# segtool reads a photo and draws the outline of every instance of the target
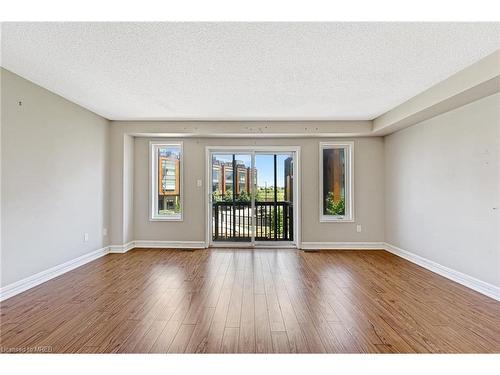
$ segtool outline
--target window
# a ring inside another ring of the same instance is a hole
[[[157,142],[151,142],[150,145],[151,174],[152,178],[151,187],[151,220],[182,220],[182,143],[168,144]]]
[[[233,185],[233,173],[232,168],[230,168],[226,167],[225,170],[225,192],[231,192],[232,195]]]
[[[320,143],[320,222],[337,221],[354,221],[353,208],[352,180],[353,150],[353,142],[333,142],[329,143]]]
[[[220,177],[220,170],[218,166],[213,166],[212,177],[213,181],[212,179],[213,190],[219,192],[220,190],[220,185],[219,181]]]
[[[238,172],[238,188],[237,190],[238,194],[245,193],[247,193],[247,188],[246,183],[247,177],[246,179],[247,173],[246,167],[245,169],[241,170],[241,168]]]

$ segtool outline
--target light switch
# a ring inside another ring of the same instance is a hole
[[[202,180],[201,179],[197,179],[197,187],[202,187]]]

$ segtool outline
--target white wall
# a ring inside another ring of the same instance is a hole
[[[303,242],[382,242],[384,238],[383,203],[384,166],[383,157],[383,139],[379,137],[355,138],[354,177],[356,223],[319,223],[319,142],[331,140],[327,138],[263,139],[201,138],[183,138],[184,146],[184,222],[149,222],[149,192],[149,151],[148,147],[150,138],[135,138],[134,195],[134,236],[136,240],[193,241],[205,241],[205,222],[206,210],[205,187],[196,187],[196,179],[205,180],[205,146],[210,145],[214,146],[243,145],[301,145],[301,162],[302,238]],[[362,224],[364,230],[360,233],[356,233],[356,224]]]
[[[1,282],[3,286],[108,245],[108,239],[103,236],[103,228],[109,227],[109,122],[102,118],[6,70],[2,70],[1,127],[1,159],[2,167],[1,218]],[[84,231],[89,233],[89,242],[83,242]],[[17,105],[22,100],[22,106]]]
[[[499,220],[500,170],[500,94],[495,94],[385,137],[386,204],[385,215],[385,234],[386,242],[423,257],[491,284],[500,286],[500,224]]]

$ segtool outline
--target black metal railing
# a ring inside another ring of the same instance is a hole
[[[250,241],[252,234],[252,211],[251,202],[212,202],[213,240],[218,241]],[[292,202],[283,201],[281,202],[255,202],[255,240],[260,241],[293,241],[293,206]]]

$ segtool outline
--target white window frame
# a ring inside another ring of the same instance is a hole
[[[354,142],[350,141],[332,141],[330,142],[320,142],[319,147],[319,218],[320,222],[354,222],[354,177]],[[326,149],[345,149],[345,214],[346,215],[323,215],[323,150]]]
[[[183,142],[172,142],[150,141],[149,154],[150,176],[150,195],[149,199],[150,205],[150,221],[183,221],[183,214],[184,208],[183,199],[184,195],[183,192],[184,188],[183,173]],[[180,201],[180,213],[171,215],[158,215],[158,159],[157,157],[158,149],[162,147],[173,147],[171,146],[180,147],[179,173],[180,183],[179,189]]]

